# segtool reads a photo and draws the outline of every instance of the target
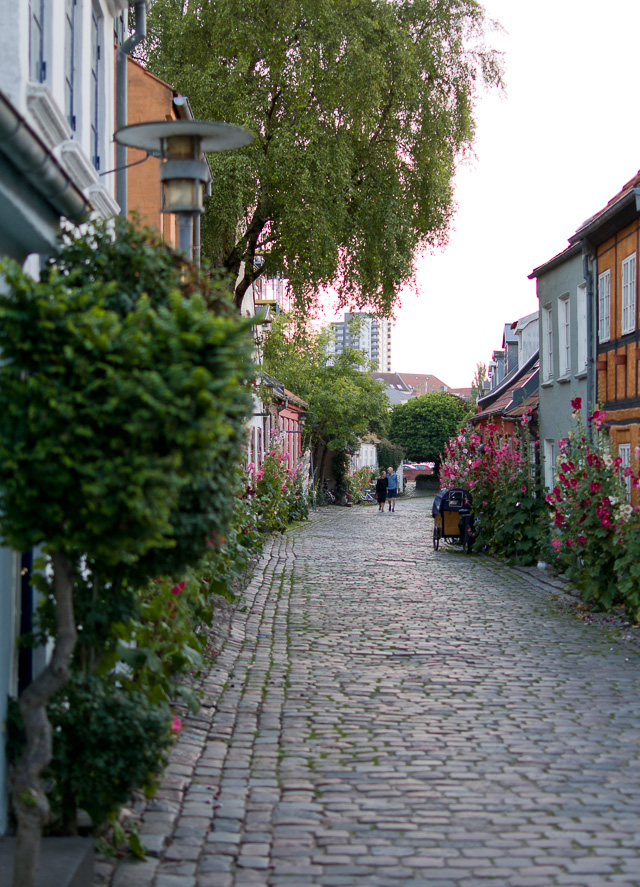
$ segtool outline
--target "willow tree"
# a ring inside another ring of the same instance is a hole
[[[309,324],[293,323],[286,316],[280,315],[274,322],[263,343],[264,368],[268,372],[307,402],[304,432],[312,450],[316,480],[320,482],[324,477],[330,456],[355,452],[359,445],[359,438],[368,431],[381,431],[387,417],[387,401],[382,383],[373,379],[369,373],[361,371],[366,358],[362,351],[346,347],[340,354],[334,355],[327,350],[332,336],[329,330],[315,331]]]
[[[242,151],[212,156],[212,194],[203,222],[203,249],[207,259],[231,272],[237,307],[256,276],[280,273],[288,279],[299,306],[311,310],[322,287],[335,286],[343,306],[367,308],[386,317],[391,313],[400,288],[413,279],[416,252],[445,242],[453,210],[452,181],[458,159],[471,147],[474,133],[474,108],[478,85],[501,85],[501,60],[485,41],[492,24],[475,0],[188,0],[155,0],[150,14],[147,59],[152,70],[188,96],[197,117],[244,125],[257,135],[254,144]]]

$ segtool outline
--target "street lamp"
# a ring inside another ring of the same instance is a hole
[[[113,134],[116,142],[127,147],[141,149],[161,158],[160,177],[162,185],[161,212],[176,214],[179,237],[179,249],[191,260],[193,256],[193,242],[194,220],[199,224],[199,217],[204,208],[203,201],[205,188],[210,179],[209,166],[204,158],[205,154],[246,146],[253,141],[253,135],[241,127],[224,123],[190,120],[170,120],[134,124],[120,128]]]

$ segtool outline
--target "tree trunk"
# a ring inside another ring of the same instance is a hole
[[[324,472],[327,453],[327,448],[323,441],[318,441],[316,450],[317,458],[315,461],[317,475],[318,479],[317,483],[321,486],[324,480]]]
[[[56,636],[54,652],[48,666],[21,694],[20,705],[26,736],[26,748],[12,775],[12,798],[18,826],[12,887],[34,887],[38,871],[42,828],[49,818],[49,807],[40,776],[52,758],[52,736],[46,710],[47,701],[67,682],[71,660],[76,641],[76,631],[73,607],[73,566],[64,554],[54,552],[52,556],[56,618]]]

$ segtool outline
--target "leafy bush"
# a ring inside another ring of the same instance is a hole
[[[574,398],[573,428],[566,439],[560,441],[556,484],[546,497],[554,513],[554,535],[552,542],[558,563],[571,581],[582,593],[584,599],[605,610],[622,601],[636,613],[634,563],[627,563],[635,547],[634,532],[638,526],[637,515],[627,502],[625,485],[621,471],[621,458],[611,456],[604,412],[597,410],[587,419],[592,426],[592,442],[588,443],[581,417],[581,398]]]
[[[396,469],[404,459],[406,451],[404,447],[390,442],[389,440],[383,439],[376,444],[378,463],[381,466],[387,467],[391,465]]]
[[[549,510],[535,475],[535,467],[528,462],[529,441],[527,430],[527,417],[523,417],[523,438],[501,438],[496,426],[489,426],[485,443],[473,429],[464,429],[447,443],[440,472],[443,485],[464,487],[472,492],[474,518],[480,531],[477,546],[490,552],[524,564],[532,564],[537,561],[546,541]]]
[[[348,491],[356,500],[361,497],[370,490],[371,484],[375,476],[374,470],[366,465],[365,467],[358,469],[347,477]]]
[[[76,676],[49,702],[48,713],[53,732],[53,756],[44,774],[48,787],[48,798],[51,806],[54,829],[68,833],[76,831],[76,812],[78,808],[85,810],[96,825],[106,822],[137,789],[152,789],[154,778],[159,775],[165,763],[167,752],[172,742],[171,717],[167,708],[153,704],[143,692],[123,692],[113,676],[93,676],[80,679]],[[12,700],[11,708],[9,753],[13,759],[20,753],[22,720],[17,702]]]

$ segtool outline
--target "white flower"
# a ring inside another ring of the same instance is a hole
[[[624,504],[620,506],[619,513],[620,518],[623,522],[627,522],[633,513],[633,507],[629,504]]]
[[[604,464],[607,468],[611,468],[613,465],[613,457],[609,454],[604,454],[603,459]]]

